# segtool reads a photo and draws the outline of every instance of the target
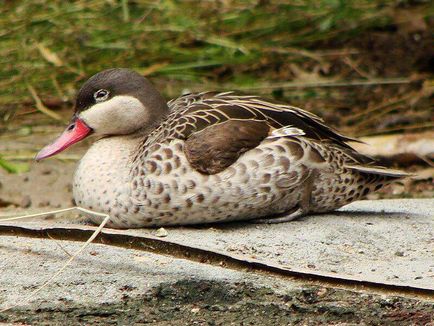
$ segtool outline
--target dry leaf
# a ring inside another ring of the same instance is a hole
[[[56,53],[50,50],[42,44],[41,43],[37,43],[36,45],[39,51],[44,58],[46,60],[52,64],[57,67],[63,66],[63,63]]]
[[[168,62],[164,62],[160,63],[157,63],[150,66],[146,68],[140,69],[138,71],[141,75],[146,76],[150,75],[151,74],[168,65]]]
[[[406,34],[425,31],[429,28],[425,20],[425,15],[419,10],[410,10],[407,8],[395,10],[394,20],[398,27],[401,32]]]
[[[364,154],[372,156],[392,156],[402,154],[413,154],[420,157],[428,159],[434,157],[434,131],[428,131],[428,132],[409,134],[386,135],[367,137],[362,137],[361,140],[366,144],[353,144],[354,148]]]
[[[298,82],[305,83],[315,83],[323,81],[329,81],[332,79],[322,77],[319,71],[320,71],[320,66],[316,66],[312,71],[307,71],[294,64],[290,64],[290,68],[295,77],[293,80]]]

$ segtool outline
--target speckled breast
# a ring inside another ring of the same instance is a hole
[[[128,227],[128,214],[130,210],[127,206],[131,206],[130,195],[131,197],[131,181],[130,177],[131,165],[131,153],[137,144],[137,140],[126,137],[111,137],[101,139],[95,142],[86,153],[80,161],[74,175],[73,186],[73,195],[76,205],[92,210],[110,214],[111,218],[109,226],[116,227]],[[93,222],[98,223],[102,221],[98,218],[89,216]]]

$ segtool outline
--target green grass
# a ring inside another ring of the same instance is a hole
[[[167,97],[178,96],[182,89],[196,90],[233,88],[238,89],[256,88],[256,92],[282,97],[282,88],[292,86],[268,87],[272,83],[290,82],[294,75],[288,67],[292,64],[309,69],[316,64],[327,65],[327,58],[323,51],[317,49],[318,44],[344,43],[369,30],[387,28],[393,21],[397,6],[405,7],[406,1],[357,0],[279,1],[117,1],[113,0],[69,1],[45,1],[41,0],[15,1],[2,0],[0,6],[0,115],[7,121],[23,104],[32,105],[34,100],[28,89],[33,88],[43,101],[52,98],[71,101],[77,89],[86,78],[99,71],[111,67],[130,67],[149,76]],[[302,100],[312,97],[324,96],[324,91],[298,90],[291,93],[291,97]],[[422,1],[420,6],[425,17],[432,15],[434,6]]]
[[[0,18],[0,63],[2,67],[0,74],[0,105],[18,103],[31,100],[26,84],[33,85],[43,98],[49,95],[69,98],[83,79],[100,70],[113,66],[130,67],[167,81],[181,81],[189,87],[216,82],[215,71],[219,66],[232,70],[227,82],[244,85],[263,81],[259,73],[270,61],[281,62],[305,60],[305,56],[296,51],[284,53],[287,48],[304,49],[314,42],[332,39],[339,33],[339,38],[347,38],[374,26],[383,26],[389,23],[394,3],[389,1],[292,1],[285,4],[262,4],[258,1],[232,1],[226,6],[220,1],[143,1],[136,2],[119,1],[1,1]],[[171,89],[168,84],[165,92],[172,96],[179,91],[178,87]]]

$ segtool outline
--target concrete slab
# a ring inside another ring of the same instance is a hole
[[[330,276],[338,276],[342,278],[434,290],[434,200],[428,199],[360,201],[347,206],[335,213],[305,217],[289,223],[275,224],[232,223],[207,226],[175,228],[167,228],[168,234],[164,240],[169,242],[207,250],[211,252],[257,261],[295,271],[306,273]],[[138,230],[106,231],[140,237],[152,237],[156,231],[151,229]],[[51,227],[62,226],[61,222],[34,222],[14,222],[15,225]]]
[[[58,243],[46,240],[4,236],[0,238],[0,309],[19,302],[19,306],[6,311],[0,311],[0,324],[5,325],[123,325],[139,324],[172,325],[273,325],[302,324],[317,325],[345,323],[349,325],[390,323],[399,322],[403,325],[427,324],[433,321],[434,301],[401,297],[388,294],[383,295],[310,285],[244,271],[236,271],[129,249],[117,248],[95,244],[65,271],[62,276],[29,300],[25,299],[27,294],[37,288],[63,265],[68,256],[65,251],[73,252],[79,248],[80,243],[65,241]]]
[[[0,314],[0,322],[37,324],[80,323],[154,323],[182,325],[186,323],[207,324],[221,324],[246,322],[284,324],[301,322],[305,323],[366,322],[402,321],[409,324],[425,324],[433,321],[434,297],[397,297],[391,292],[356,292],[352,290],[326,287],[299,280],[203,264],[189,260],[158,255],[136,250],[93,244],[56,280],[33,298],[26,299],[27,294],[40,286],[61,267],[68,257],[67,252],[75,252],[81,244],[76,242],[1,236],[0,241],[0,309],[18,303],[17,307]],[[305,217],[294,222],[270,225],[246,223],[236,223],[184,228],[167,228],[168,234],[164,241],[223,254],[266,263],[297,271],[417,287],[424,289],[434,289],[434,201],[417,199],[410,200],[361,201],[348,206],[333,214]],[[67,229],[72,221],[34,220],[0,224],[19,225],[31,230],[50,229]],[[107,234],[155,238],[155,229],[116,231],[106,229]],[[79,229],[90,229],[82,225],[74,225]]]
[[[51,304],[53,300],[60,304],[63,301],[70,301],[80,305],[95,304],[112,304],[121,301],[124,295],[132,296],[149,291],[156,286],[163,283],[174,283],[187,277],[191,280],[199,279],[220,282],[257,282],[259,276],[252,273],[244,273],[217,267],[209,266],[185,260],[147,253],[141,251],[110,247],[94,243],[91,248],[77,259],[46,291],[42,291],[34,298],[26,302],[25,294],[42,285],[46,280],[60,269],[69,257],[67,253],[72,253],[79,249],[80,243],[68,241],[49,241],[41,239],[31,239],[5,236],[0,238],[0,268],[1,272],[0,285],[2,308],[6,308],[6,304],[21,303],[25,306],[34,303],[42,303],[42,306]],[[272,278],[262,278],[262,284],[271,288],[274,284]],[[294,284],[287,284],[288,288],[293,288]]]
[[[216,251],[231,253],[273,263],[298,271],[333,273],[343,276],[369,281],[412,286],[430,289],[434,289],[434,199],[402,199],[395,200],[359,201],[345,207],[335,213],[305,217],[289,223],[267,225],[243,224],[232,224],[220,225],[209,228],[191,228],[169,229],[167,240]],[[135,234],[152,233],[148,230],[131,231]]]

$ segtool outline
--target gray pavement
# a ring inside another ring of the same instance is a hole
[[[427,199],[398,200],[360,201],[347,206],[336,213],[305,217],[293,222],[272,225],[245,223],[235,223],[183,228],[167,228],[168,235],[163,240],[204,249],[214,252],[261,261],[298,271],[400,285],[405,285],[434,290],[434,201]],[[310,284],[256,273],[230,269],[136,250],[93,244],[57,279],[48,287],[29,300],[24,297],[56,272],[68,258],[67,252],[74,252],[81,244],[76,242],[0,236],[0,308],[19,303],[12,311],[39,309],[64,309],[79,306],[107,306],[119,304],[130,298],[136,298],[166,286],[172,287],[180,282],[225,284],[224,292],[243,289],[247,283],[254,293],[265,289],[269,296],[276,296],[271,302],[289,295],[295,298]],[[9,224],[26,226],[67,227],[66,222],[44,221],[19,221]],[[155,230],[145,229],[141,230],[106,231],[139,236],[155,236]],[[189,314],[195,314],[195,305],[189,307]]]
[[[352,278],[384,283],[413,286],[434,289],[434,199],[402,199],[396,200],[360,201],[343,208],[337,213],[305,217],[289,223],[267,225],[247,224],[229,224],[199,229],[185,228],[168,230],[167,240],[216,251],[225,252],[269,262],[295,270],[328,274],[337,274]],[[139,235],[150,231],[131,231]]]

